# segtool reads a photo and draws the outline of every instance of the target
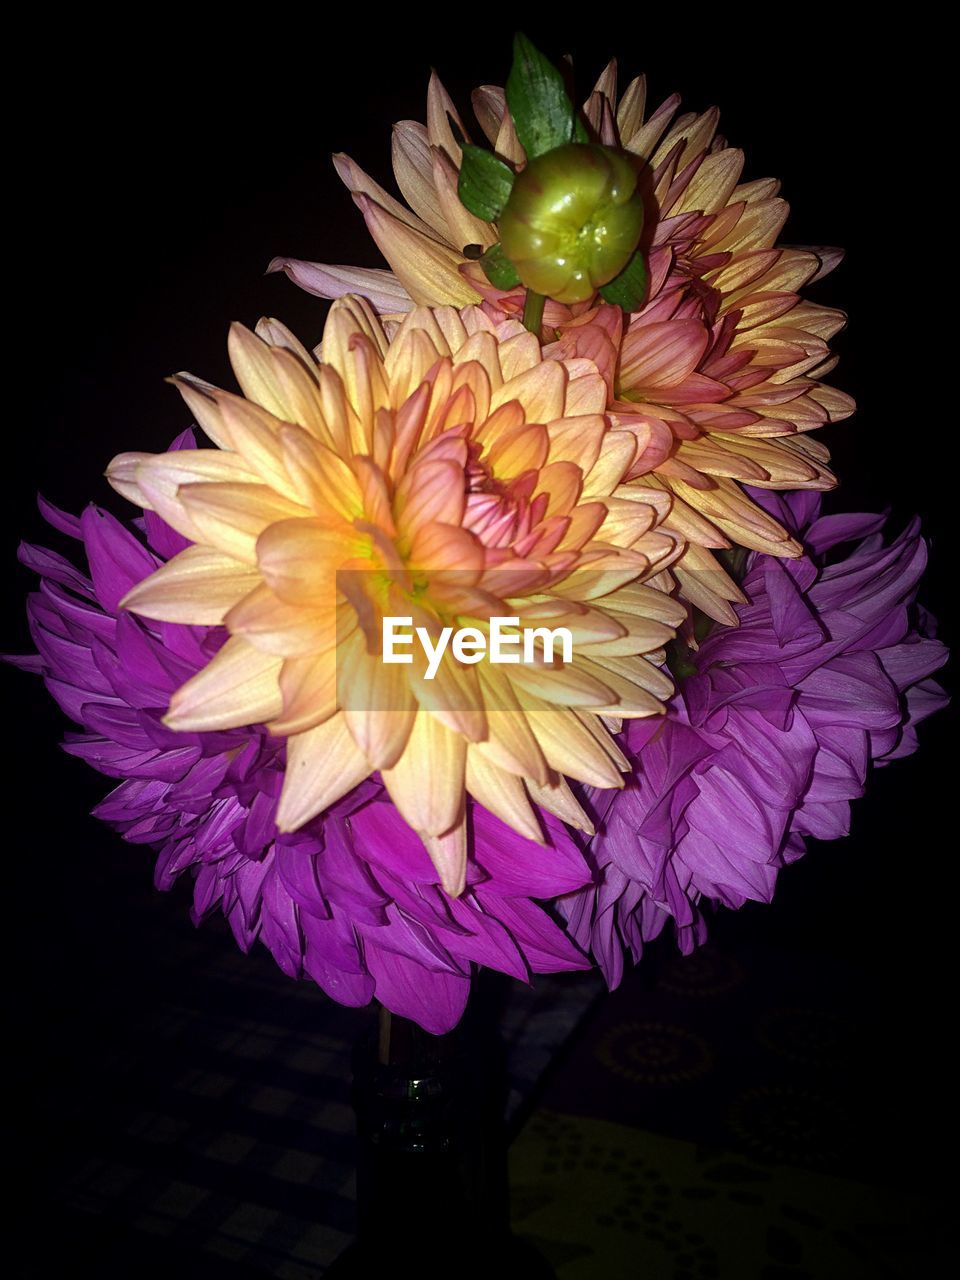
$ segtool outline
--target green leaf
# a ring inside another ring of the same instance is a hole
[[[497,221],[510,196],[515,176],[511,168],[492,152],[470,144],[462,145],[462,162],[458,182],[459,199],[470,212],[488,222]]]
[[[510,289],[520,284],[520,278],[513,263],[505,255],[501,245],[497,243],[487,249],[479,261],[489,282],[499,289]]]
[[[645,259],[642,250],[638,249],[625,267],[618,275],[601,287],[599,291],[604,300],[619,306],[626,311],[632,311],[639,308],[645,297],[648,284],[648,273]]]
[[[574,128],[574,112],[560,73],[521,32],[514,37],[514,57],[506,85],[506,100],[520,141],[529,160],[571,141]]]
[[[579,143],[586,144],[590,141],[588,133],[584,124],[579,115],[576,115],[574,119],[573,132],[573,141]]]

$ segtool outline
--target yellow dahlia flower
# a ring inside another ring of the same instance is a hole
[[[215,448],[159,455],[121,454],[107,472],[117,490],[160,515],[193,544],[127,594],[124,606],[155,620],[224,626],[230,636],[213,661],[174,694],[165,723],[180,730],[203,731],[261,723],[288,739],[286,775],[277,818],[281,830],[295,830],[377,770],[403,818],[421,834],[449,892],[459,893],[465,877],[467,792],[530,839],[542,839],[531,800],[574,823],[589,826],[564,778],[602,787],[618,787],[627,764],[610,733],[622,718],[660,713],[672,687],[658,666],[683,610],[667,594],[643,583],[675,559],[679,541],[659,527],[670,501],[662,491],[622,486],[636,452],[633,434],[609,424],[604,380],[586,357],[546,359],[537,338],[513,319],[496,323],[478,307],[412,310],[390,343],[369,303],[350,297],[334,304],[324,332],[321,364],[275,321],[230,331],[229,352],[242,396],[181,376],[174,380]],[[383,661],[384,618],[409,617],[435,640],[444,625],[469,626],[488,637],[492,618],[515,618],[519,628],[566,626],[574,639],[570,661],[465,664],[446,649],[432,679],[421,660],[402,666]]]
[[[778,247],[776,241],[789,210],[772,179],[741,182],[744,156],[717,134],[718,112],[676,115],[680,99],[673,96],[647,116],[645,78],[633,79],[618,102],[616,64],[608,65],[583,109],[597,140],[643,158],[649,174],[646,246],[650,278],[646,302],[614,327],[608,313],[610,410],[638,441],[630,475],[673,496],[668,524],[689,542],[677,575],[687,598],[724,622],[736,621],[728,602],[740,596],[706,549],[738,543],[773,555],[796,556],[801,548],[780,524],[748,498],[740,487],[828,489],[834,485],[825,448],[805,433],[852,413],[852,400],[820,380],[834,365],[826,343],[845,323],[842,313],[801,300],[799,289],[829,271],[840,258],[836,251]],[[428,90],[426,126],[406,120],[393,128],[393,163],[397,183],[410,208],[392,198],[345,155],[334,162],[392,270],[370,272],[277,258],[272,265],[320,296],[333,297],[350,288],[363,293],[385,314],[401,313],[418,304],[479,302],[496,318],[521,314],[524,290],[497,291],[463,249],[496,242],[499,229],[469,214],[456,197],[461,151],[450,122],[470,139],[450,97],[434,75]],[[525,160],[499,87],[485,85],[473,94],[473,107],[483,133],[499,154],[517,165]],[[568,351],[583,350],[583,335],[570,327],[592,304],[565,306],[547,301],[543,340],[566,339]]]

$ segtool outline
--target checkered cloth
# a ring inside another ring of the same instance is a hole
[[[158,929],[152,944],[168,948],[170,995],[126,1009],[124,1035],[101,1065],[111,1082],[108,1104],[84,1127],[83,1117],[72,1117],[82,1131],[76,1150],[57,1173],[50,1193],[70,1237],[60,1243],[74,1273],[107,1277],[143,1275],[143,1258],[168,1257],[171,1276],[188,1261],[206,1276],[270,1276],[285,1280],[315,1280],[353,1239],[355,1208],[351,1051],[357,1039],[376,1017],[370,1010],[345,1009],[324,998],[312,984],[288,982],[263,955],[241,956],[216,929],[177,929],[174,938]],[[532,987],[512,982],[502,1021],[510,1080],[509,1112],[517,1118],[546,1065],[603,988],[596,973],[538,979]],[[56,1272],[28,1269],[26,1275],[40,1279]]]

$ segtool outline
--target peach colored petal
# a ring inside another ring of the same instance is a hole
[[[264,529],[256,545],[256,560],[265,581],[281,599],[293,605],[304,605],[311,608],[332,609],[335,597],[337,569],[356,554],[357,541],[316,518],[280,519]]]
[[[279,736],[301,734],[331,718],[338,711],[336,662],[330,654],[285,660],[278,680],[283,701],[283,711],[266,726],[273,733]]]
[[[426,305],[432,303],[462,305],[479,300],[479,295],[469,285],[459,271],[460,255],[387,212],[381,205],[362,195],[356,195],[354,199],[372,236],[398,279],[416,303]]]

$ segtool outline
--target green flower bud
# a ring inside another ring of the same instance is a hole
[[[555,148],[531,160],[517,177],[499,222],[502,248],[527,288],[564,303],[585,301],[624,269],[637,247],[643,223],[643,202],[637,190],[637,173],[623,154],[601,145],[572,143]]]

